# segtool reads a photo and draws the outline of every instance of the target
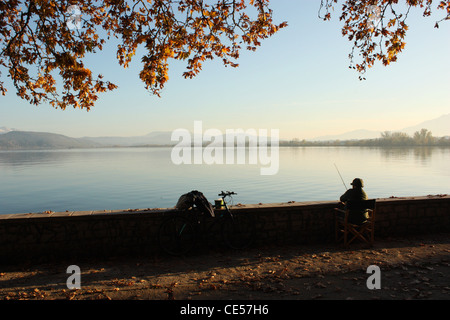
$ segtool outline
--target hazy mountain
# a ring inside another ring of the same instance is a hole
[[[190,141],[179,138],[179,140],[173,141],[171,140],[172,132],[156,131],[143,136],[125,137],[85,137],[81,138],[81,139],[98,143],[102,144],[104,146],[132,146],[155,145],[176,145],[180,143],[190,145],[196,139],[205,143],[205,144],[209,144],[213,137],[195,133],[190,132]],[[239,137],[249,137],[244,133],[238,133],[234,136]],[[226,140],[226,136],[224,133],[221,138],[224,144]],[[270,136],[268,140],[270,143]],[[237,137],[235,140],[237,141]]]
[[[320,136],[309,140],[314,141],[318,141],[339,140],[351,140],[368,139],[372,139],[379,138],[382,132],[378,131],[373,131],[362,129],[358,130],[355,130],[336,135],[332,135]]]
[[[167,131],[156,131],[142,136],[126,137],[93,137],[73,138],[58,134],[39,132],[33,132],[21,131],[2,126],[0,129],[0,149],[35,149],[78,148],[100,147],[117,146],[142,146],[149,145],[153,146],[164,145],[174,145],[179,143],[179,141],[171,141],[172,132]],[[394,131],[404,132],[412,136],[417,131],[423,128],[428,129],[435,137],[450,136],[450,113],[440,117],[422,122],[417,125]],[[341,134],[320,136],[309,140],[314,141],[343,140],[350,140],[371,139],[380,138],[382,132],[362,129],[346,132]],[[195,134],[191,133],[191,138],[193,143]],[[208,138],[205,138],[205,143],[208,144]],[[227,138],[223,135],[223,142]],[[270,143],[270,136],[268,140]]]
[[[14,129],[2,126],[1,128],[0,126],[0,134],[4,134],[10,132],[10,131],[14,131],[17,129]]]
[[[160,131],[156,132],[152,132],[146,135],[141,136],[123,137],[84,137],[79,139],[85,141],[89,141],[104,145],[105,146],[129,146],[152,145],[171,145],[177,143],[171,141],[171,132],[165,132]]]
[[[450,136],[450,114],[446,114],[448,115],[443,115],[437,118],[425,121],[413,126],[412,126],[398,130],[391,130],[394,132],[402,132],[406,133],[411,136],[417,131],[419,131],[424,128],[432,132],[434,137]],[[313,141],[343,140],[351,140],[370,139],[381,138],[381,131],[372,131],[363,129],[346,132],[341,134],[321,136],[308,140]]]
[[[404,132],[410,135],[414,135],[414,132],[419,131],[423,128],[427,129],[432,132],[432,135],[436,137],[450,136],[450,114],[446,114],[434,119],[425,121],[413,126],[405,128],[398,131]]]
[[[50,133],[40,132],[12,131],[1,135],[0,136],[0,149],[17,149],[56,149],[79,148],[86,148],[100,146],[96,143],[82,140],[82,139],[71,138],[63,135]]]

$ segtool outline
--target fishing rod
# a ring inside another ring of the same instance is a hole
[[[347,188],[343,179],[338,168],[334,162],[334,166],[335,166],[338,173],[344,186],[347,191],[349,189]]]

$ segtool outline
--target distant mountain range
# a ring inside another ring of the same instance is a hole
[[[12,131],[18,131],[17,129],[13,129],[6,127],[0,127],[0,134],[2,134]]]
[[[178,143],[171,140],[172,132],[159,131],[150,133],[142,136],[126,137],[93,137],[73,138],[58,134],[42,132],[38,132],[22,131],[5,127],[0,127],[0,150],[39,149],[56,149],[79,148],[106,147],[122,146],[126,147],[133,146],[153,146],[174,145]],[[429,129],[435,137],[450,136],[450,113],[435,119],[425,121],[414,126],[408,127],[397,131],[404,132],[411,135],[423,128]],[[335,135],[331,135],[316,137],[310,141],[349,140],[373,139],[381,137],[381,131],[373,131],[362,129]]]
[[[450,114],[447,114],[431,120],[424,121],[416,125],[408,127],[398,130],[393,130],[393,132],[403,132],[411,136],[417,131],[419,131],[424,128],[432,132],[433,137],[437,137],[450,136]],[[308,140],[315,141],[344,140],[353,140],[370,139],[381,138],[381,131],[371,131],[369,130],[361,129],[342,133],[343,134],[320,136]]]
[[[381,135],[381,131],[373,131],[362,129],[358,129],[360,130],[355,130],[336,135],[328,135],[316,137],[308,140],[315,141],[319,141],[340,140],[353,140],[368,139],[372,139],[379,138]]]
[[[172,132],[156,131],[158,132],[152,132],[146,135],[141,136],[123,137],[86,137],[80,138],[80,140],[94,142],[101,145],[108,146],[128,146],[151,145],[171,145],[177,143],[171,141],[171,136]]]
[[[423,128],[425,128],[432,132],[433,136],[437,137],[446,136],[450,136],[450,114],[446,114],[434,119],[425,121],[413,126],[402,129],[401,132],[404,132],[410,135],[415,134],[413,133],[420,130]]]
[[[81,139],[73,138],[58,134],[41,132],[11,131],[4,134],[0,134],[0,150],[40,149],[56,149],[79,148],[83,148],[100,147],[101,145],[95,142]]]

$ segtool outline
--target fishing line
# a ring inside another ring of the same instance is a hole
[[[344,186],[347,191],[349,189],[347,188],[343,179],[338,168],[334,162],[334,166],[335,166],[338,173]]]

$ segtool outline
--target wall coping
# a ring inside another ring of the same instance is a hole
[[[5,221],[29,219],[62,218],[73,217],[102,216],[111,215],[109,216],[136,215],[173,212],[174,208],[147,208],[145,209],[134,209],[112,210],[73,211],[57,212],[48,211],[46,212],[26,213],[6,214],[0,215],[0,222]],[[239,204],[229,207],[233,210],[247,210],[245,209],[272,210],[275,208],[284,208],[309,207],[307,206],[315,207],[330,206],[335,205],[339,202],[335,200],[333,201],[308,201],[300,202],[292,201],[280,203]],[[419,201],[437,200],[439,199],[446,200],[450,199],[450,195],[444,194],[434,195],[407,197],[376,198],[378,204],[380,203],[385,204],[397,202],[408,203]]]

